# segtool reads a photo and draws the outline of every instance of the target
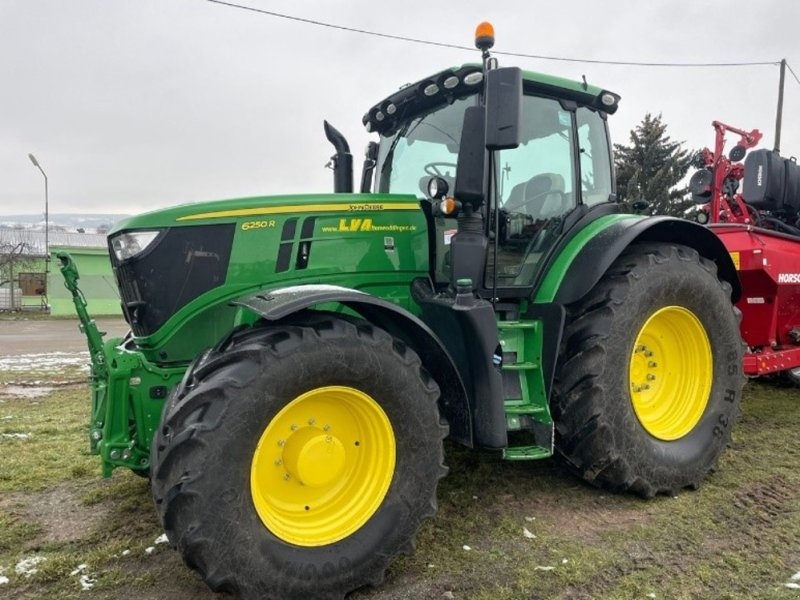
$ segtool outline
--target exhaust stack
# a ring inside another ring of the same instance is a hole
[[[353,158],[350,152],[349,146],[344,136],[334,127],[324,120],[324,128],[326,137],[334,146],[336,153],[332,156],[328,166],[332,166],[334,173],[334,193],[353,193]]]

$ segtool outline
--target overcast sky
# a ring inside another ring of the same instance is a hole
[[[0,215],[43,212],[43,178],[26,157],[34,152],[50,179],[50,212],[135,213],[185,202],[256,195],[331,191],[332,172],[323,168],[333,150],[323,136],[322,120],[327,119],[348,137],[359,175],[362,149],[371,138],[362,128],[361,117],[371,105],[403,85],[450,66],[478,60],[478,52],[430,47],[298,23],[196,0],[0,0]],[[800,76],[800,3],[796,0],[560,1],[460,1],[405,0],[391,3],[374,0],[232,0],[242,4],[351,27],[470,46],[477,23],[490,19],[496,30],[496,50],[596,59],[687,62],[763,61],[784,58]],[[662,113],[672,137],[696,148],[713,144],[712,120],[721,120],[745,129],[761,128],[768,148],[773,145],[779,69],[775,66],[705,69],[635,68],[500,57],[501,63],[588,81],[621,94],[620,110],[611,120],[613,140],[627,144],[629,132],[647,112]],[[782,154],[800,156],[800,85],[787,73]]]

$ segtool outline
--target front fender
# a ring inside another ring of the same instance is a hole
[[[403,308],[385,300],[351,288],[325,284],[321,285],[299,285],[268,290],[234,300],[232,304],[243,307],[270,321],[277,321],[316,305],[328,303],[339,303],[359,314],[365,319],[403,341],[417,353],[423,365],[440,387],[441,395],[439,401],[440,412],[448,421],[450,428],[450,438],[471,447],[473,442],[471,412],[465,386],[451,357],[443,344],[433,331],[418,318]]]

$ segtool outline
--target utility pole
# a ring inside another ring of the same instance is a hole
[[[29,153],[29,158],[33,164],[42,174],[44,178],[45,188],[45,266],[44,307],[48,307],[47,298],[47,290],[49,282],[49,266],[50,262],[49,239],[49,210],[48,187],[48,177],[33,154]]]
[[[779,153],[780,151],[780,142],[782,123],[782,117],[784,93],[785,74],[787,62],[785,58],[780,61],[779,89],[777,110],[776,117],[776,126],[774,148],[774,152]]]

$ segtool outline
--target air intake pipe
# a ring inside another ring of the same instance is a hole
[[[334,193],[353,193],[353,158],[350,152],[349,146],[344,136],[334,127],[324,120],[324,128],[326,137],[334,146],[336,153],[332,156],[328,166],[332,166],[334,173]]]

